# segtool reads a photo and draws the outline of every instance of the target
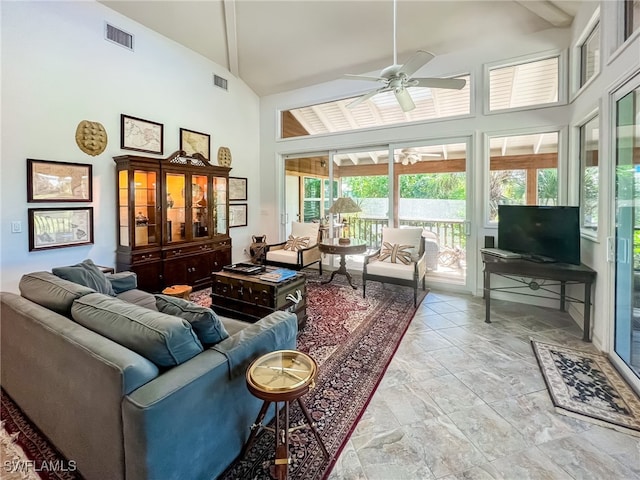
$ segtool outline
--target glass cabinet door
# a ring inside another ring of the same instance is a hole
[[[157,198],[157,172],[153,171],[139,170],[135,170],[133,173],[134,180],[133,184],[134,192],[134,222],[135,226],[134,233],[134,246],[141,247],[158,243],[159,239],[157,233],[158,219]],[[124,225],[122,222],[122,209],[121,212],[121,231]],[[120,175],[127,172],[121,171]]]
[[[192,200],[191,204],[192,238],[194,239],[205,238],[209,236],[210,216],[208,206],[208,177],[203,175],[193,175],[191,178],[191,194]]]
[[[172,173],[166,173],[165,180],[166,190],[165,239],[167,243],[184,241],[186,237],[185,217],[186,211],[185,195],[186,177],[184,174]]]
[[[227,214],[228,209],[227,200],[227,179],[222,177],[214,177],[213,181],[214,197],[214,227],[215,229],[214,234],[226,234],[228,229]]]

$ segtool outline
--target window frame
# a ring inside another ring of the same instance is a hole
[[[602,130],[602,119],[598,108],[586,116],[575,128],[577,144],[578,170],[578,204],[580,208],[580,228],[581,236],[594,240],[597,240],[601,225],[599,214],[595,228],[587,228],[584,224],[583,200],[584,196],[584,175],[586,166],[585,163],[586,158],[584,150],[583,129],[591,122],[597,118],[597,125],[599,132],[597,150],[600,159],[601,147],[600,134]],[[599,207],[600,201],[600,183],[602,171],[601,162],[598,160],[598,198],[596,203]]]
[[[483,177],[484,183],[483,187],[482,214],[484,228],[489,229],[493,229],[497,228],[498,221],[490,219],[490,197],[491,155],[490,142],[492,138],[513,137],[553,133],[557,134],[557,201],[557,205],[565,205],[567,197],[566,184],[567,171],[564,158],[564,150],[566,143],[567,131],[565,127],[556,125],[537,129],[520,129],[516,130],[484,132],[483,137],[483,154],[484,160],[483,165],[484,173]],[[535,169],[538,171],[542,169]]]
[[[603,47],[604,41],[602,33],[602,24],[600,16],[600,7],[597,7],[591,17],[582,30],[571,50],[571,70],[570,74],[571,80],[571,101],[575,100],[600,74],[602,70],[603,60]],[[599,45],[599,56],[597,69],[592,76],[582,83],[583,62],[582,49],[596,29],[599,29],[600,38],[598,43]]]
[[[567,63],[567,53],[563,50],[548,50],[529,55],[521,56],[495,62],[487,63],[483,65],[483,111],[484,115],[499,115],[510,112],[517,112],[556,106],[568,104],[567,89],[568,70]],[[553,102],[494,110],[490,110],[490,99],[491,87],[490,74],[492,70],[503,68],[513,67],[534,62],[547,60],[554,57],[558,57],[558,96],[557,101]]]

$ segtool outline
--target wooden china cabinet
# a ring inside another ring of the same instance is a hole
[[[182,284],[191,285],[194,290],[211,286],[213,273],[221,270],[223,266],[231,263],[231,241],[228,231],[228,179],[230,168],[211,165],[206,158],[198,154],[190,157],[180,150],[165,159],[129,155],[115,156],[117,174],[118,222],[118,245],[116,259],[116,271],[133,271],[137,273],[139,289],[157,293],[167,286]]]

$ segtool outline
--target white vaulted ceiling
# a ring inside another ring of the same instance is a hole
[[[364,73],[377,71],[392,63],[393,13],[392,0],[225,0],[175,1],[101,0],[103,4],[218,63],[243,80],[261,97],[337,79],[345,73]],[[467,48],[479,39],[503,38],[511,34],[524,34],[570,25],[581,1],[515,0],[398,0],[398,59],[400,64],[419,48],[440,55]]]

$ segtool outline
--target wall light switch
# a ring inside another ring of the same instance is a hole
[[[12,221],[11,224],[11,232],[14,233],[21,233],[22,231],[22,226],[21,221]]]

